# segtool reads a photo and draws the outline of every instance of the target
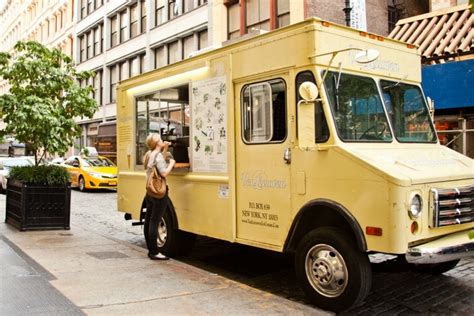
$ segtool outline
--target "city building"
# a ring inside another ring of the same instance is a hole
[[[20,40],[35,40],[42,43],[51,48],[57,48],[70,56],[73,56],[74,44],[74,39],[73,34],[74,26],[73,9],[74,1],[60,0],[7,0],[2,8],[0,8],[0,28],[2,32],[0,36],[0,51],[4,51],[8,52],[12,51],[16,42]],[[0,81],[0,93],[6,92],[8,88],[5,83]]]
[[[83,136],[77,140],[76,148],[95,145],[99,152],[115,159],[116,151],[116,88],[121,80],[185,59],[197,51],[221,46],[227,43],[289,25],[314,16],[336,23],[348,25],[367,32],[386,35],[393,29],[398,19],[428,12],[431,2],[427,0],[415,1],[401,0],[210,0],[33,0],[8,1],[0,12],[3,29],[8,31],[0,37],[1,51],[10,51],[16,41],[22,39],[35,39],[51,47],[58,47],[74,57],[78,70],[93,70],[96,77],[80,85],[91,85],[94,89],[93,96],[100,107],[93,118],[78,121],[83,129]]]

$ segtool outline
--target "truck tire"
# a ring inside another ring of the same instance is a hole
[[[367,255],[359,251],[355,242],[351,236],[342,230],[334,227],[323,227],[311,231],[302,239],[297,248],[295,258],[295,268],[297,276],[305,293],[312,303],[326,310],[338,312],[348,309],[364,300],[370,291],[372,280],[372,274],[369,260]]]
[[[432,264],[411,264],[412,269],[415,273],[416,272],[434,275],[439,275],[451,270],[456,267],[460,260],[458,259],[454,260],[440,263]]]
[[[157,235],[158,251],[170,257],[176,257],[183,256],[189,253],[192,249],[196,238],[195,234],[190,233],[182,231],[178,229],[174,228],[173,221],[171,214],[171,209],[168,207],[163,216],[163,217],[158,226],[158,233]]]

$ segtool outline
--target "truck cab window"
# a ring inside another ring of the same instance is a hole
[[[177,162],[189,163],[188,149],[189,145],[189,126],[190,122],[189,99],[189,85],[184,85],[176,87],[169,88],[136,98],[136,165],[143,165],[142,159],[147,150],[145,143],[146,137],[151,133],[155,132],[160,134],[163,140],[172,142],[172,146],[170,150]]]
[[[326,142],[329,138],[329,130],[324,112],[321,101],[316,101],[315,106],[315,124],[316,128],[315,135],[315,143],[321,143]],[[304,82],[308,81],[316,84],[316,82],[313,73],[310,71],[305,71],[298,74],[296,78],[296,105],[302,99],[298,93],[300,85]]]
[[[382,88],[385,104],[394,130],[395,136],[399,142],[436,142],[436,135],[432,126],[429,112],[423,98],[420,88],[414,85],[391,81],[381,80],[380,83]]]
[[[286,83],[281,79],[277,79],[271,81],[258,83],[244,86],[242,90],[242,124],[243,138],[246,143],[259,143],[282,142],[286,138],[287,130],[286,90]]]
[[[373,79],[366,77],[334,72],[329,72],[324,82],[328,99],[339,137],[344,141],[370,142],[392,142],[392,136],[379,92]]]

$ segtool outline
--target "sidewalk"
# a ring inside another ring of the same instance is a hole
[[[2,261],[0,291],[0,315],[45,314],[79,315],[83,313],[90,315],[175,314],[212,314],[216,315],[231,314],[327,314],[326,312],[297,303],[250,287],[180,262],[175,260],[163,261],[152,261],[147,258],[145,249],[86,230],[73,224],[71,230],[28,232],[21,232],[2,222],[0,226],[0,263]],[[24,277],[30,275],[35,277]]]

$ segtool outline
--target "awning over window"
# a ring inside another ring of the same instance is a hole
[[[389,37],[398,40],[404,41],[419,47],[419,51],[422,56],[422,64],[442,63],[449,60],[455,60],[456,57],[465,55],[474,54],[474,15],[471,11],[471,5],[461,5],[454,7],[425,14],[405,19],[398,21],[394,30],[390,33]]]
[[[470,60],[425,66],[422,67],[422,85],[426,96],[434,100],[435,109],[455,109],[469,107],[474,107],[474,90],[473,86],[474,70],[474,59]]]

